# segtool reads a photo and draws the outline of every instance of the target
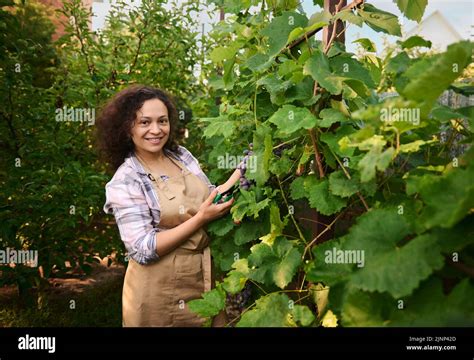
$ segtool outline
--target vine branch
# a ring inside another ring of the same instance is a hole
[[[337,217],[320,233],[305,247],[302,257],[302,259],[304,259],[307,251],[311,248],[314,244],[321,236],[332,228],[332,227],[341,216],[342,216],[343,212],[340,212]]]
[[[281,193],[284,201],[289,213],[290,217],[296,228],[301,239],[306,244],[307,242],[298,225],[292,213],[292,212],[289,211],[289,207],[288,202],[284,193],[281,183],[280,179],[277,175],[277,178]]]
[[[458,270],[468,275],[472,278],[474,278],[474,269],[465,264],[461,262],[455,262],[448,256],[445,257],[445,258],[448,264]]]
[[[313,36],[317,33],[324,28],[319,28],[310,31],[304,34],[300,37],[292,42],[283,49],[282,52],[289,50],[290,50],[295,47],[302,43],[304,41]],[[352,9],[357,7],[364,3],[364,0],[354,0],[353,2],[347,5],[338,11],[343,11],[348,9]]]

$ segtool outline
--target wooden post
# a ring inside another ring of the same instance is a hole
[[[347,0],[324,0],[324,10],[326,10],[333,14],[336,12],[337,5],[340,10],[347,5]],[[344,26],[343,21],[337,21],[336,26],[336,38],[333,40],[343,43],[345,42],[345,33],[343,32]],[[325,47],[331,38],[333,33],[334,25],[324,27],[323,32],[323,41]]]
[[[311,240],[315,238],[325,230],[330,223],[335,219],[335,215],[325,216],[321,214],[314,209],[310,208],[307,203],[299,202],[297,208],[295,215],[298,220],[305,228],[310,230],[312,236]],[[334,27],[336,32],[335,38],[332,40],[344,43],[345,41],[345,36],[343,31],[344,27],[344,21],[337,21],[336,26],[331,25],[323,28],[323,48],[327,48],[326,47],[333,35]],[[324,9],[333,14],[347,5],[347,0],[324,0]],[[334,238],[334,225],[320,237],[316,243],[319,244]],[[326,174],[327,177],[330,174]]]

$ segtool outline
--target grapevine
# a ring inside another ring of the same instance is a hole
[[[472,43],[460,40],[438,54],[416,52],[412,49],[430,48],[432,44],[418,35],[397,42],[392,49],[379,56],[370,39],[358,39],[362,53],[358,57],[347,51],[342,36],[347,26],[367,26],[378,32],[401,37],[399,18],[364,1],[354,1],[343,7],[337,2],[326,0],[327,4],[338,5],[308,16],[300,11],[297,1],[276,2],[260,2],[258,14],[249,10],[250,5],[221,2],[228,18],[215,26],[211,36],[216,42],[209,54],[212,70],[220,69],[219,76],[211,82],[210,95],[220,98],[221,104],[213,109],[215,117],[197,119],[196,123],[204,129],[207,163],[211,168],[215,157],[252,144],[245,152],[241,166],[240,195],[233,205],[230,215],[210,224],[211,248],[222,279],[213,291],[224,299],[248,307],[228,326],[415,326],[465,326],[474,324],[474,312],[470,300],[474,296],[471,275],[474,271],[474,225],[472,208],[474,201],[474,168],[472,105],[452,108],[440,103],[440,95],[450,91],[465,97],[472,95]],[[427,1],[415,0],[416,7],[396,0],[403,17],[420,22]],[[198,314],[210,305],[204,298],[191,301],[192,307]],[[244,296],[250,287],[253,300],[248,304]],[[314,36],[324,28],[326,32],[322,42]],[[256,157],[256,166],[250,171],[250,157]],[[225,175],[215,172],[216,179]]]

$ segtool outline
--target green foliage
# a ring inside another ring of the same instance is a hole
[[[195,6],[167,10],[163,7],[164,1],[145,1],[127,16],[128,7],[117,3],[108,21],[108,25],[98,34],[89,29],[89,14],[78,0],[70,0],[63,3],[62,13],[71,21],[66,23],[65,34],[55,42],[50,39],[55,28],[47,16],[47,8],[35,2],[17,2],[10,9],[1,4],[0,15],[2,27],[0,46],[1,69],[0,78],[0,144],[1,182],[0,248],[38,250],[38,264],[46,277],[63,276],[72,270],[90,272],[90,264],[114,252],[122,263],[125,250],[112,217],[103,214],[104,187],[111,174],[106,172],[106,164],[99,160],[93,148],[95,117],[104,101],[124,87],[137,82],[155,85],[170,91],[177,98],[179,110],[191,108],[190,98],[196,98],[203,88],[193,73],[193,67],[199,56],[199,48],[195,40],[194,22],[189,11]],[[2,267],[1,284],[17,284],[21,294],[28,294],[27,288],[39,286],[40,294],[46,281],[40,277],[38,269],[20,265],[15,267]],[[72,121],[61,113],[65,109],[81,109],[93,114],[90,119],[77,118]],[[184,125],[191,119],[184,118]]]
[[[274,284],[283,289],[286,287],[293,277],[297,269],[301,262],[301,255],[291,242],[281,237],[276,239],[274,243],[270,246],[263,242],[259,244],[255,245],[251,248],[251,253],[248,257],[248,263],[251,268],[249,272],[249,278],[258,282],[265,284]]]
[[[470,62],[472,50],[472,44],[468,41],[463,41],[449,46],[446,52],[432,57],[420,60],[408,68],[405,73],[405,78],[410,79],[406,85],[400,90],[402,95],[407,99],[414,100],[421,104],[421,109],[427,111],[446,88],[457,78],[461,75],[463,70]]]
[[[296,322],[301,323],[304,327],[309,325],[313,322],[314,317],[307,307],[299,305],[292,305],[292,301],[284,294],[280,294],[274,293],[257,300],[255,308],[243,314],[242,319],[238,322],[237,327],[292,327],[297,326]]]
[[[327,313],[332,317],[332,323],[347,326],[468,326],[474,322],[471,303],[472,281],[452,263],[459,261],[472,268],[473,248],[472,208],[474,203],[472,181],[472,150],[456,157],[451,154],[452,139],[448,141],[440,139],[440,131],[449,131],[463,144],[472,144],[472,108],[455,109],[437,104],[439,96],[449,88],[463,94],[470,94],[470,86],[457,82],[469,64],[472,45],[466,40],[452,45],[442,54],[418,55],[412,49],[432,46],[429,42],[417,36],[398,42],[379,57],[372,41],[365,38],[356,40],[365,51],[357,58],[336,41],[329,46],[310,38],[293,47],[293,42],[315,29],[340,19],[360,26],[364,23],[379,32],[401,36],[398,18],[369,4],[333,15],[324,11],[313,14],[309,20],[294,7],[274,6],[265,1],[257,14],[250,14],[245,7],[232,7],[235,15],[216,25],[211,35],[224,48],[211,54],[222,73],[211,82],[210,96],[219,98],[221,106],[212,108],[212,118],[205,119],[208,163],[213,168],[216,154],[240,154],[252,141],[257,159],[257,173],[248,174],[248,178],[257,180],[256,186],[242,192],[231,211],[232,218],[243,222],[237,231],[226,225],[213,233],[216,248],[225,247],[233,238],[238,254],[231,265],[215,251],[215,262],[226,262],[222,287],[229,294],[239,293],[246,284],[252,286],[252,298],[236,326],[319,326]],[[426,1],[396,1],[406,18],[419,21],[426,6]],[[325,226],[337,228],[331,239],[322,241],[327,230],[312,235],[304,220],[319,220],[326,215]],[[448,277],[455,280],[454,289],[441,288]],[[382,93],[396,89],[396,96],[385,98]],[[215,179],[222,180],[226,177],[221,171]],[[224,118],[234,124],[220,125]],[[229,116],[229,108],[240,116]],[[223,129],[214,133],[215,125]],[[232,28],[237,36],[229,35]]]
[[[385,11],[379,9],[370,4],[365,3],[362,8],[358,10],[358,15],[363,19],[366,24],[374,30],[378,32],[383,32],[392,35],[401,36],[401,29],[399,24],[398,19],[395,15]]]
[[[400,10],[408,19],[413,20],[420,22],[424,13],[426,7],[428,3],[428,0],[397,0],[393,2],[395,2]]]
[[[216,315],[224,308],[225,304],[225,293],[219,285],[215,288],[203,295],[203,299],[199,299],[193,300],[188,303],[190,310],[198,313],[205,317],[211,317]]]

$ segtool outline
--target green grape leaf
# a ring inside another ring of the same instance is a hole
[[[272,102],[277,105],[283,105],[286,101],[285,93],[289,88],[293,86],[293,82],[289,80],[283,80],[279,78],[276,74],[270,74],[262,78],[257,81],[257,85],[264,86],[266,90],[270,93],[270,98]]]
[[[239,41],[237,42],[233,42],[231,45],[227,46],[222,46],[214,48],[210,54],[210,59],[215,63],[219,63],[223,61],[224,60],[228,60],[234,58],[237,52],[242,47],[243,43]]]
[[[290,75],[297,71],[302,69],[301,65],[299,65],[296,61],[292,60],[284,60],[280,65],[278,69],[278,74],[281,78],[287,75]]]
[[[457,82],[452,84],[451,85],[449,88],[450,89],[457,93],[467,96],[474,95],[474,86],[473,86],[468,83]]]
[[[362,27],[363,23],[363,19],[355,14],[353,12],[351,9],[347,9],[337,13],[334,17],[334,20],[338,19],[343,21],[347,21],[360,27]]]
[[[301,305],[294,305],[291,314],[295,322],[299,323],[303,326],[309,326],[313,323],[316,318],[309,308],[307,306]]]
[[[216,220],[215,220],[207,225],[207,230],[212,233],[218,236],[223,236],[228,233],[234,228],[234,224],[232,220],[227,216],[226,216]]]
[[[416,152],[420,150],[421,146],[422,146],[433,143],[438,141],[435,139],[427,141],[423,140],[416,140],[412,142],[405,144],[401,144],[399,150],[401,152]]]
[[[304,27],[308,24],[308,19],[303,15],[296,12],[285,12],[280,16],[276,17],[261,31],[262,35],[269,37],[269,47],[268,56],[274,56],[280,53],[283,49],[287,43],[288,38],[292,30],[298,27]]]
[[[327,108],[322,110],[319,115],[322,119],[317,121],[318,126],[326,128],[337,122],[342,122],[347,121],[347,117],[341,112],[335,109],[331,108]]]
[[[366,24],[374,30],[378,32],[383,32],[388,34],[397,36],[401,36],[401,30],[399,22],[397,17],[393,14],[379,9],[370,4],[365,3],[362,8],[357,10],[359,16],[363,19]]]
[[[312,15],[309,20],[308,25],[310,25],[310,26],[314,24],[321,23],[319,22],[329,23],[331,22],[332,16],[330,12],[326,10],[322,10],[322,11],[317,12]]]
[[[465,108],[457,109],[455,110],[447,106],[443,105],[436,105],[431,111],[430,116],[443,122],[446,122],[452,119],[474,118],[474,114],[472,114],[472,109],[471,112],[471,116],[461,113],[462,109],[466,109]],[[474,107],[470,107],[468,108],[474,109]]]
[[[420,22],[424,13],[426,7],[429,0],[396,0],[397,5],[399,9],[408,19]]]
[[[287,156],[284,153],[281,158],[276,157],[272,157],[269,169],[271,173],[272,173],[279,176],[286,176],[287,172],[288,174],[293,165],[293,161]]]
[[[375,45],[370,39],[366,38],[360,38],[355,40],[351,43],[359,43],[363,48],[365,50],[369,52],[376,52],[376,47]]]
[[[398,245],[411,231],[411,227],[404,215],[399,215],[396,208],[375,209],[358,218],[356,225],[352,226],[348,234],[341,243],[341,251],[356,252],[347,262],[354,263],[355,255],[359,255],[357,266],[361,269],[350,275],[350,282],[352,286],[356,286],[363,290],[386,292],[390,293],[395,298],[411,294],[415,288],[435,270],[441,268],[444,263],[436,237],[429,234],[420,235],[402,246]]]
[[[385,68],[386,71],[389,72],[396,74],[401,74],[405,72],[411,63],[412,62],[410,58],[406,52],[400,52],[400,53],[390,59],[387,64]]]
[[[256,194],[252,191],[240,190],[240,197],[236,200],[231,209],[231,213],[234,220],[240,221],[246,216],[253,216],[255,220],[259,215],[260,211],[267,207],[269,205],[270,199],[268,198],[258,202],[256,200]]]
[[[329,190],[329,183],[328,179],[318,180],[313,176],[309,176],[305,182],[305,188],[308,192],[307,196],[311,207],[317,209],[321,214],[326,215],[330,215],[335,213],[342,209],[346,204],[345,200],[332,194]]]
[[[352,287],[348,287],[344,294],[344,300],[341,311],[341,325],[345,327],[357,326],[368,327],[378,327],[387,326],[388,320],[392,312],[396,311],[398,305],[396,300],[386,293],[370,292],[365,291]]]
[[[291,105],[285,105],[281,108],[270,117],[268,121],[274,124],[278,127],[279,131],[287,135],[291,134],[301,129],[309,129],[313,128],[316,124],[316,117],[306,108],[298,107]]]
[[[245,284],[247,280],[247,276],[240,272],[233,270],[229,272],[222,285],[225,291],[231,294],[236,294],[240,292],[245,286]]]
[[[230,271],[222,284],[223,289],[227,292],[231,294],[236,294],[244,288],[245,284],[248,279],[249,270],[248,265],[248,259],[239,259],[234,262],[233,267],[234,269]]]
[[[432,42],[424,39],[422,37],[415,35],[403,41],[399,41],[397,42],[401,45],[402,49],[409,49],[415,47],[424,47],[431,48],[432,44]]]
[[[330,240],[314,247],[312,251],[315,258],[305,265],[305,270],[308,280],[314,282],[314,283],[321,282],[328,286],[332,286],[339,283],[346,281],[352,273],[353,271],[354,264],[350,263],[340,262],[337,261],[337,257],[333,260],[333,254],[338,252],[341,248],[341,243],[345,242],[345,237],[334,240]]]
[[[260,222],[253,222],[247,221],[239,225],[236,230],[234,234],[234,241],[236,245],[242,245],[251,241],[256,240],[260,237],[265,234],[266,228],[268,228],[268,224]]]
[[[345,78],[336,75],[332,73],[330,66],[329,61],[326,55],[319,49],[315,49],[312,54],[310,58],[306,61],[303,70],[304,75],[309,75],[332,94],[337,95],[341,93],[342,89],[342,84]]]
[[[358,80],[368,87],[371,88],[375,88],[375,84],[370,74],[369,70],[364,67],[359,61],[355,59],[350,56],[344,55],[340,55],[338,56],[332,57],[329,61],[334,73],[342,77],[345,77],[351,79]]]
[[[404,75],[409,81],[400,92],[405,98],[419,102],[422,106],[422,113],[427,114],[431,108],[432,105],[449,85],[462,74],[463,70],[471,61],[472,46],[469,41],[462,41],[448,46],[447,51],[432,57],[421,60],[415,63],[408,68]]]
[[[332,194],[342,197],[349,197],[358,192],[359,190],[359,184],[354,178],[348,179],[342,170],[340,170],[330,174],[329,179],[329,189]]]
[[[225,308],[226,297],[225,292],[219,285],[217,287],[207,292],[202,295],[202,299],[198,299],[192,300],[187,303],[191,311],[203,317],[209,317],[217,315],[219,312]]]
[[[313,97],[313,90],[314,82],[309,76],[305,76],[300,72],[294,72],[293,76],[300,74],[305,77],[301,80],[296,80],[297,84],[291,87],[285,91],[284,95],[285,99],[285,103],[290,104],[297,100],[303,102],[305,106],[309,105],[317,101],[317,97]],[[293,81],[293,78],[290,80]]]
[[[256,166],[246,168],[246,178],[250,180],[255,180],[258,187],[263,187],[270,175],[269,172],[269,163],[272,156],[273,150],[271,131],[270,127],[263,125],[259,125],[253,135],[253,153],[252,157],[254,160],[253,164]]]
[[[467,246],[474,243],[474,222],[470,217],[466,217],[460,222],[451,228],[435,228],[432,234],[437,237],[438,243],[440,247],[442,252],[447,254],[451,254],[451,257],[455,255],[453,254],[460,251]]]
[[[366,258],[366,266],[351,276],[351,282],[354,286],[370,291],[389,292],[394,298],[398,298],[409,295],[419,286],[420,282],[428,277],[436,270],[440,269],[444,264],[444,257],[440,254],[440,250],[435,237],[428,234],[424,234],[417,237],[402,247],[392,244],[392,250],[378,253]],[[363,245],[364,241],[360,238],[353,241],[359,246]],[[365,247],[372,246],[365,240]]]
[[[272,293],[257,300],[255,308],[248,311],[243,314],[240,320],[236,325],[238,327],[289,327],[293,324],[290,320],[290,299],[284,294]]]
[[[233,241],[229,241],[228,237],[218,237],[213,239],[210,244],[211,250],[215,264],[220,270],[225,272],[230,270],[232,266],[236,260],[236,253],[240,257],[245,257],[251,252],[248,248],[236,245]]]
[[[390,326],[409,327],[471,327],[474,320],[474,303],[472,300],[474,297],[474,288],[468,278],[462,279],[447,296],[444,294],[443,285],[440,279],[432,277],[422,284],[413,295],[403,300],[404,306],[402,311],[394,311],[390,321]]]
[[[306,191],[304,187],[305,178],[303,177],[298,177],[291,183],[290,188],[290,194],[293,200],[297,200],[306,197]]]
[[[327,144],[332,151],[336,154],[342,157],[351,157],[354,152],[354,147],[347,147],[343,148],[339,145],[339,141],[343,138],[350,135],[356,131],[352,126],[342,125],[335,130],[335,132],[325,132],[320,135],[321,141]]]
[[[421,183],[418,189],[421,198],[426,205],[421,214],[419,220],[427,228],[438,226],[445,228],[450,228],[458,222],[468,214],[474,203],[474,183],[472,180],[474,177],[474,165],[466,169],[458,168],[441,176],[431,175],[422,176],[427,179]]]
[[[254,72],[261,72],[269,68],[272,64],[274,60],[270,57],[267,55],[259,53],[258,53],[247,59],[247,61],[242,65],[247,67]]]
[[[286,225],[286,221],[281,221],[279,208],[273,201],[270,206],[270,233],[264,236],[260,237],[263,242],[271,246],[276,238],[277,237],[282,234],[283,229]]]
[[[361,182],[367,182],[374,178],[376,173],[376,168],[380,171],[384,171],[389,165],[395,154],[395,149],[391,147],[386,149],[382,153],[382,147],[378,146],[373,146],[367,154],[359,161],[358,165],[361,175]]]
[[[374,258],[381,253],[393,250],[397,242],[403,239],[410,231],[410,227],[408,222],[403,215],[399,215],[396,208],[388,208],[384,209],[376,209],[362,215],[358,218],[356,224],[351,227],[348,235],[345,236],[345,241],[340,248],[352,250],[355,249],[364,249],[366,264],[368,259]]]
[[[209,138],[216,136],[230,137],[234,131],[235,127],[235,121],[229,120],[227,116],[220,116],[215,118],[201,118],[200,121],[209,123],[205,129],[203,133],[204,137]]]
[[[251,253],[248,257],[249,268],[251,268],[249,277],[258,282],[269,285],[273,283],[282,289],[291,281],[298,267],[301,263],[301,255],[298,249],[294,247],[292,243],[283,237],[277,237],[272,246],[262,243],[252,246]]]

